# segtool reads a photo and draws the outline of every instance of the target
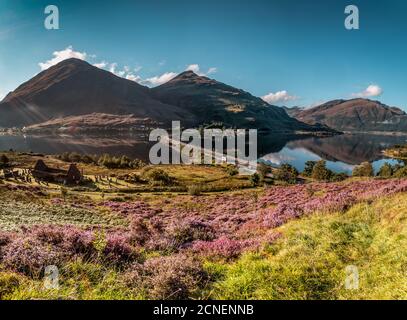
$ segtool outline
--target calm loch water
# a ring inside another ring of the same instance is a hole
[[[407,144],[407,136],[375,135],[360,134],[346,135],[324,138],[296,136],[258,136],[258,150],[260,159],[265,162],[277,166],[283,163],[293,164],[299,170],[303,170],[305,161],[325,159],[329,168],[337,172],[351,172],[354,166],[365,161],[372,162],[376,170],[385,162],[395,163],[396,161],[387,159],[383,156],[382,151],[397,144]],[[0,140],[0,150],[7,150],[12,149],[18,151],[48,154],[59,154],[67,151],[92,154],[101,154],[105,153],[123,155],[148,161],[148,155],[151,145],[147,137],[138,135],[130,136],[105,135],[91,136],[34,136],[12,135],[1,135]]]

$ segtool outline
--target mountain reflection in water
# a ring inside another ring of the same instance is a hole
[[[382,151],[397,144],[407,144],[407,136],[378,135],[358,134],[351,135],[347,134],[325,138],[288,135],[258,135],[258,153],[261,160],[274,165],[279,165],[283,163],[293,164],[299,170],[303,170],[306,161],[323,159],[327,161],[327,166],[331,169],[338,172],[351,172],[354,166],[365,161],[373,162],[375,168],[377,169],[385,162],[395,163],[395,161],[387,159],[383,156]],[[55,135],[46,136],[0,135],[0,150],[7,150],[12,149],[18,151],[48,154],[59,154],[65,152],[76,152],[84,154],[99,154],[108,153],[114,155],[126,155],[132,158],[137,158],[147,162],[150,148],[154,143],[148,141],[148,135],[130,135],[66,136]]]
[[[0,150],[7,150],[12,149],[17,151],[32,152],[46,154],[60,154],[64,152],[77,152],[83,154],[92,154],[101,155],[106,153],[114,155],[124,155],[136,159],[136,158],[147,162],[150,148],[153,144],[148,141],[148,137],[140,135],[107,135],[89,136],[85,135],[75,136],[63,135],[39,136],[4,135],[0,137]]]
[[[354,166],[366,161],[372,162],[375,169],[377,170],[386,162],[394,164],[398,161],[388,159],[383,155],[382,151],[395,145],[407,143],[407,136],[385,135],[353,134],[346,134],[326,138],[310,137],[303,139],[288,140],[282,149],[262,155],[261,159],[266,162],[275,165],[279,165],[283,163],[288,163],[293,165],[300,171],[304,169],[305,162],[311,160],[315,161],[323,159],[327,161],[327,165],[332,171],[349,173],[353,170]]]

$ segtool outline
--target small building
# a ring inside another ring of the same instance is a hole
[[[68,170],[57,169],[48,167],[43,160],[38,160],[35,165],[33,170],[31,172],[34,178],[43,181],[58,183],[67,184],[77,184],[82,181],[83,176],[75,164],[71,164]]]

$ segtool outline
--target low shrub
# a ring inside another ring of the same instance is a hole
[[[4,251],[3,258],[3,263],[5,267],[10,269],[36,278],[40,276],[46,266],[53,265],[60,266],[64,258],[64,253],[59,250],[55,247],[45,244],[38,240],[30,238],[24,239],[22,237],[11,242]]]
[[[229,176],[235,176],[240,173],[239,172],[239,171],[236,166],[232,165],[228,165],[226,168],[226,172],[227,172]]]
[[[148,168],[142,172],[142,177],[147,180],[150,184],[157,185],[161,185],[168,186],[173,184],[175,180],[171,177],[170,177],[168,173],[161,169],[159,169],[148,167],[150,168]]]
[[[188,194],[194,196],[198,196],[202,194],[202,187],[199,185],[192,185],[188,187]]]
[[[131,231],[129,237],[130,235],[130,241],[131,241],[139,245],[144,245],[150,237],[151,235],[147,224],[142,217],[132,217],[130,224],[130,227]]]
[[[114,233],[116,234],[111,234],[106,236],[106,244],[103,250],[103,258],[105,263],[113,265],[117,267],[121,267],[131,263],[135,261],[138,257],[137,252],[134,247],[130,245],[129,241],[129,237],[122,234]]]
[[[146,164],[142,161],[138,159],[131,159],[124,155],[118,157],[107,154],[101,155],[103,156],[85,154],[85,155],[80,154],[75,152],[66,152],[55,157],[66,162],[81,162],[86,164],[90,164],[102,166],[112,169],[125,168],[136,169],[144,167]]]
[[[200,262],[191,258],[181,255],[174,255],[172,256],[152,258],[147,260],[142,267],[138,266],[137,270],[133,274],[133,285],[140,287],[145,288],[147,294],[150,299],[157,299],[180,300],[193,298],[208,279],[208,275],[204,270]]]
[[[167,232],[168,238],[172,239],[174,244],[177,248],[197,240],[209,241],[215,238],[215,231],[207,224],[201,221],[197,220],[185,220],[187,221],[177,222],[170,226]]]

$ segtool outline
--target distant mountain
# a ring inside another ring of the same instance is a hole
[[[304,109],[300,107],[296,106],[292,107],[288,107],[285,106],[281,107],[285,110],[290,117],[296,118],[296,117],[300,112],[304,111]]]
[[[7,95],[0,104],[0,127],[18,127],[42,124],[39,128],[53,128],[57,125],[65,126],[62,118],[87,115],[87,119],[95,119],[94,114],[123,115],[131,115],[135,118],[147,118],[151,121],[167,125],[172,121],[180,120],[183,127],[197,127],[201,125],[208,125],[232,128],[254,128],[263,131],[285,133],[299,132],[331,134],[336,132],[324,126],[306,124],[288,116],[286,112],[278,107],[269,105],[261,99],[253,96],[249,93],[205,77],[199,76],[191,71],[182,73],[170,81],[158,87],[151,89],[129,80],[121,78],[107,71],[97,68],[79,59],[68,59],[40,73]]]
[[[323,124],[340,131],[361,132],[407,132],[407,114],[399,108],[387,106],[378,101],[358,98],[349,100],[334,100],[312,108],[307,109],[293,108],[294,109],[287,108],[287,113],[299,120],[309,124],[314,124],[318,123]]]
[[[209,78],[198,75],[191,71],[186,71],[164,84],[152,89],[153,96],[162,102],[168,104],[175,105],[193,114],[199,119],[201,124],[211,125],[212,124],[235,128],[255,128],[262,131],[279,132],[306,131],[327,131],[326,128],[319,126],[310,126],[289,117],[285,111],[278,107],[270,105],[261,99],[252,95],[249,93]]]
[[[180,120],[191,123],[196,121],[194,116],[176,106],[166,104],[152,98],[148,87],[142,86],[135,82],[118,77],[111,73],[93,66],[79,59],[68,59],[44,71],[20,86],[13,92],[7,95],[0,105],[0,126],[6,127],[15,126],[25,126],[43,122],[55,118],[96,113],[117,114],[121,115],[130,114],[143,118],[159,119],[162,123],[174,120]]]

